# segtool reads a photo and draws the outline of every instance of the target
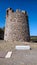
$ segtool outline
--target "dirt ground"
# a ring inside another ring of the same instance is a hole
[[[11,57],[7,59],[8,58],[0,57],[0,65],[37,65],[37,49],[33,49],[31,50],[27,50],[23,51],[23,50],[18,51],[16,50],[12,51],[12,53]],[[6,51],[5,53],[4,50],[2,54],[5,55]]]
[[[10,42],[0,41],[0,65],[37,65],[37,43],[29,43],[27,44],[27,42]],[[30,45],[31,49],[32,50],[15,50],[15,45],[26,45]],[[10,51],[11,49],[12,53],[11,57],[7,59],[8,58],[5,58],[6,53],[9,51]]]
[[[30,45],[30,46],[33,50],[34,48],[37,49],[37,43],[29,42],[22,42],[16,41],[8,42],[7,40],[7,42],[3,40],[0,40],[0,51],[6,51],[15,49],[15,46],[18,45]]]

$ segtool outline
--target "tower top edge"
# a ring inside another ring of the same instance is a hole
[[[10,10],[13,12],[15,11],[11,8],[7,8],[6,12],[7,11],[11,11]]]
[[[27,12],[24,10],[21,11],[20,9],[16,9],[16,12],[20,12],[18,11],[23,12]],[[14,10],[11,8],[7,8],[6,11],[9,10]]]
[[[19,12],[27,15],[27,11],[18,9],[17,8],[15,12],[14,11],[12,8],[9,8],[5,11],[7,12],[11,11],[15,13],[16,13],[17,12],[18,13]]]

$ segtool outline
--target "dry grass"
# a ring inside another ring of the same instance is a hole
[[[0,51],[1,51],[5,50],[3,51],[13,50],[15,47],[15,45],[30,45],[32,49],[33,48],[37,48],[37,43],[27,42],[17,42],[19,41],[9,42],[7,40],[7,42],[3,40],[0,40]]]
[[[12,43],[4,41],[1,40],[0,43],[0,51],[3,50],[1,51],[6,50],[6,51],[9,50],[13,49],[13,47],[14,47]]]

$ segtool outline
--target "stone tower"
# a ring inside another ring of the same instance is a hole
[[[9,41],[30,41],[29,26],[28,21],[28,19],[27,12],[25,11],[16,10],[16,12],[13,12],[15,11],[10,8],[8,8],[6,14],[6,24],[5,29],[4,40]]]

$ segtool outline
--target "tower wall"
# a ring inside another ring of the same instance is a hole
[[[12,9],[8,9],[7,12],[6,18],[6,22],[5,31],[4,40],[9,41],[30,41],[30,40],[29,27],[27,14],[25,11],[22,11],[16,10],[16,12],[12,12],[14,11]]]

